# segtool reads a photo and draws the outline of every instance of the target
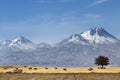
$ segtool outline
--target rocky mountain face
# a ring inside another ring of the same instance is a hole
[[[95,27],[97,28],[92,28],[86,31],[79,34],[73,34],[69,37],[59,42],[54,46],[52,46],[46,43],[35,44],[29,40],[23,37],[18,37],[12,40],[8,40],[2,41],[0,43],[0,65],[34,65],[51,66],[66,67],[70,67],[89,66],[94,66],[94,61],[97,56],[102,55],[106,56],[110,58],[110,65],[113,66],[120,66],[120,40],[112,35],[102,28]]]

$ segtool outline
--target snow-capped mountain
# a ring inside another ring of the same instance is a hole
[[[102,28],[92,28],[88,30],[79,34],[73,34],[69,37],[57,43],[57,45],[52,46],[46,43],[35,44],[29,40],[23,37],[18,37],[12,40],[8,40],[0,42],[0,65],[35,65],[50,66],[69,67],[89,66],[94,66],[94,60],[97,56],[102,55],[109,57],[110,61],[110,65],[115,66],[120,66],[120,40],[115,37]]]
[[[86,45],[89,44],[88,40],[84,39],[81,35],[77,34],[72,34],[69,38],[65,39],[59,43],[57,44],[61,45],[62,44],[73,43]]]
[[[102,28],[94,27],[96,28],[92,28],[80,34],[82,37],[92,43],[98,43],[102,44],[107,43],[115,43],[119,40],[118,39],[110,34],[105,30]]]
[[[26,50],[35,49],[36,47],[36,45],[34,43],[27,39],[21,36],[19,37],[18,37],[12,40],[12,43],[8,46],[17,47],[21,49]]]
[[[92,28],[86,31],[79,34],[72,34],[69,38],[62,41],[60,42],[64,44],[67,43],[80,43],[84,45],[99,44],[103,44],[116,43],[120,41],[115,37],[110,34],[105,30],[103,28],[95,27],[96,28]]]
[[[15,39],[11,40],[7,40],[0,42],[0,45],[8,48],[12,48],[15,49],[16,48],[22,50],[26,50],[35,49],[36,47],[36,45],[34,43],[27,39],[21,36],[17,37]]]
[[[8,45],[13,41],[9,40],[7,40],[0,42],[0,45]]]

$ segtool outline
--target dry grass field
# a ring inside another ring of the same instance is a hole
[[[17,69],[22,70],[22,73],[92,73],[90,72],[97,73],[120,73],[120,67],[107,67],[106,69],[102,69],[94,68],[91,69],[88,67],[72,68],[60,68],[54,67],[56,68],[50,67],[46,67],[32,66],[0,66],[0,73],[3,73],[12,72]]]
[[[120,80],[120,67],[108,67],[105,69],[91,68],[87,67],[75,68],[57,68],[47,67],[31,66],[0,66],[0,80]]]

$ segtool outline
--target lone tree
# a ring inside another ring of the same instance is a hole
[[[104,56],[98,56],[95,60],[95,64],[99,66],[100,65],[101,65],[101,69],[103,69],[105,65],[108,65],[109,63],[109,58]]]

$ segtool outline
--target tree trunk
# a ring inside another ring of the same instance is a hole
[[[105,68],[104,67],[104,65],[102,65],[101,69]]]

